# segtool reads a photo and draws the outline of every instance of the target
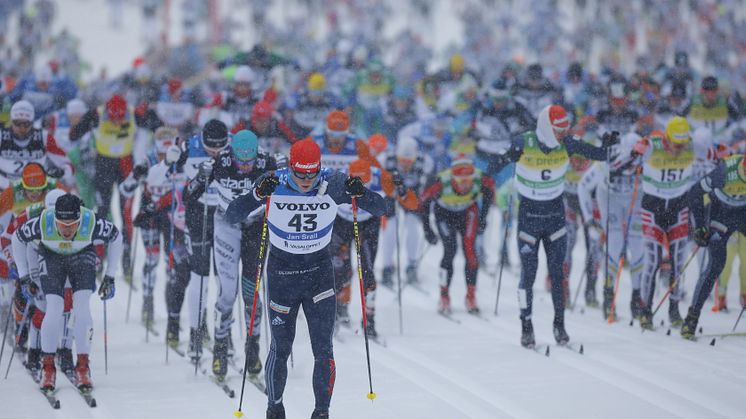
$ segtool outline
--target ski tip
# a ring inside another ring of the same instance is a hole
[[[545,353],[545,356],[549,357],[550,355],[550,347],[547,345]]]
[[[671,328],[667,329],[666,335],[669,336],[671,335],[671,329],[669,329]]]
[[[634,320],[630,320],[629,325],[630,327],[634,326]]]
[[[710,343],[710,346],[715,346],[716,340],[716,338],[713,338]]]
[[[664,326],[665,322],[664,324],[664,320],[661,320],[661,326]]]
[[[584,314],[585,312],[585,310],[582,306],[580,309],[580,314]]]
[[[97,407],[97,404],[96,399],[91,399],[90,403],[89,404],[90,407],[93,408]]]
[[[377,394],[373,392],[369,392],[367,396],[368,399],[372,401],[377,397]]]
[[[581,354],[584,354],[584,348],[583,344],[580,345],[579,354],[583,355]]]
[[[235,391],[233,390],[231,390],[228,395],[231,399],[235,397]]]
[[[699,330],[699,334],[702,334],[703,333],[703,329],[700,325]]]
[[[53,407],[55,409],[59,409],[61,408],[61,404],[59,400],[58,400],[56,401],[55,402],[55,403]]]

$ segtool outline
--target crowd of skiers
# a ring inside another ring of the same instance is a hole
[[[715,288],[713,311],[728,310],[726,291],[734,259],[740,257],[740,306],[746,307],[746,221],[746,110],[738,91],[724,89],[718,76],[695,77],[685,51],[677,51],[666,71],[590,74],[581,62],[568,62],[559,76],[551,79],[538,62],[524,67],[509,62],[493,80],[461,54],[452,54],[444,68],[431,73],[400,76],[402,69],[386,66],[376,45],[361,43],[344,53],[332,46],[324,64],[305,66],[261,46],[216,63],[223,77],[182,77],[157,71],[146,59],[136,59],[130,71],[93,96],[46,64],[9,90],[0,136],[0,280],[9,293],[3,309],[15,327],[15,345],[26,352],[25,367],[38,377],[42,390],[54,391],[58,367],[84,391],[92,388],[88,356],[92,325],[89,301],[94,290],[104,300],[114,297],[120,271],[127,285],[142,289],[141,321],[156,334],[154,290],[159,277],[166,277],[166,343],[176,350],[185,341],[189,358],[199,362],[204,344],[211,345],[213,374],[221,381],[241,340],[249,375],[265,375],[268,400],[267,418],[284,418],[282,398],[299,308],[308,320],[314,357],[315,418],[327,417],[335,378],[333,335],[352,326],[349,310],[356,263],[363,285],[366,335],[376,339],[376,286],[393,287],[400,271],[405,287],[419,288],[436,276],[440,293],[434,309],[446,317],[455,309],[449,295],[459,246],[464,254],[465,311],[480,316],[478,284],[488,254],[499,254],[499,265],[509,266],[514,242],[520,257],[519,305],[523,347],[535,347],[531,310],[541,242],[547,255],[547,285],[554,306],[553,329],[557,344],[570,342],[563,317],[569,301],[573,246],[583,242],[586,258],[582,266],[585,306],[600,308],[604,319],[615,320],[618,284],[625,264],[631,279],[630,315],[645,329],[653,328],[656,283],[667,289],[669,323],[692,339],[705,304]],[[424,247],[443,243],[439,272],[429,275],[418,269]],[[244,302],[245,336],[232,336],[233,313],[239,291]],[[267,314],[272,340],[264,366],[260,357],[261,314]],[[217,289],[213,330],[207,328],[209,283]],[[700,268],[697,284],[686,284],[684,272],[695,257]],[[492,207],[502,215],[500,228],[487,228]],[[186,300],[188,334],[181,335],[181,313]],[[686,289],[694,289],[689,309],[681,316]],[[485,247],[485,235],[495,233],[499,249]],[[265,267],[266,301],[256,293]],[[135,248],[145,248],[137,265]],[[375,269],[380,247],[382,271]]]

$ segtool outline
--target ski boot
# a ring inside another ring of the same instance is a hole
[[[521,344],[524,348],[528,348],[532,349],[536,346],[533,327],[531,319],[521,319]]]
[[[55,355],[48,353],[42,353],[42,373],[40,383],[40,388],[45,391],[52,391],[55,389],[56,373],[56,369],[54,363],[54,359]]]
[[[59,348],[57,351],[57,357],[59,366],[61,371],[66,375],[72,374],[74,367],[72,350],[69,348]]]
[[[467,285],[467,292],[465,300],[466,308],[468,313],[471,314],[478,315],[480,311],[478,307],[476,302],[475,289],[475,285]]]
[[[412,264],[410,264],[406,269],[406,274],[407,282],[408,284],[417,285],[419,284],[419,281],[417,273],[417,269],[416,265]]]
[[[75,381],[77,388],[81,391],[90,391],[92,388],[92,383],[90,379],[89,357],[88,354],[77,354],[77,364],[74,371],[75,375]]]
[[[725,295],[720,295],[716,297],[716,301],[712,308],[712,312],[719,312],[728,313],[727,301]]]
[[[652,314],[651,310],[647,307],[643,307],[641,312],[639,318],[640,327],[644,330],[653,330]]]
[[[336,306],[336,321],[341,325],[349,328],[351,325],[351,321],[348,309],[348,305],[338,303]]]
[[[585,293],[585,302],[587,307],[596,308],[600,307],[599,306],[599,302],[597,298],[595,289],[593,288],[586,288]]]
[[[30,348],[27,353],[27,359],[25,365],[26,369],[32,374],[36,375],[41,368],[41,348]]]
[[[452,313],[448,288],[441,286],[440,294],[440,298],[438,306],[438,312],[445,315],[449,315]]]
[[[260,360],[259,353],[259,342],[260,336],[248,336],[246,340],[245,347],[245,351],[247,359],[247,366],[248,364],[247,372],[249,375],[254,376],[258,375],[262,369],[262,364]]]
[[[329,411],[327,410],[322,410],[316,409],[312,412],[311,419],[328,419],[329,417]]]
[[[669,320],[672,327],[677,328],[681,327],[683,323],[683,319],[680,315],[678,307],[678,301],[669,300]]]
[[[284,407],[285,406],[281,403],[267,407],[266,419],[286,419]]]
[[[179,341],[179,330],[180,326],[178,317],[174,318],[169,315],[167,324],[166,339],[166,344],[175,349],[178,349]]]
[[[641,296],[639,288],[638,290],[633,290],[630,303],[631,314],[633,319],[638,320],[641,315],[644,303],[642,301]]]
[[[152,328],[154,321],[154,306],[153,295],[145,295],[143,298],[142,310],[141,315],[141,320],[143,324],[146,328]]]
[[[365,330],[368,337],[372,339],[376,339],[378,338],[378,334],[375,328],[375,317],[369,314],[368,316],[367,314],[367,327],[365,327]],[[361,325],[362,327],[362,323],[361,321]]]
[[[227,372],[228,362],[228,354],[227,354],[229,342],[229,337],[220,338],[215,337],[215,342],[213,350],[213,358],[212,371],[218,381],[223,381]]]
[[[382,276],[381,285],[382,285],[388,288],[393,288],[393,275],[395,271],[394,267],[389,266],[391,267],[384,267],[382,272]]]
[[[201,357],[202,351],[202,342],[199,341],[200,337],[197,329],[190,328],[190,336],[188,349],[187,354],[189,358],[195,361]]]
[[[690,308],[681,328],[680,332],[682,337],[689,340],[695,340],[696,329],[698,322],[699,314],[694,312],[693,308]]]
[[[570,339],[565,329],[564,324],[564,320],[555,318],[553,324],[553,333],[556,341],[558,345],[563,346],[568,343]]]

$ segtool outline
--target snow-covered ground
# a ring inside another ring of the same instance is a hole
[[[696,343],[682,340],[675,329],[668,337],[660,321],[666,318],[665,305],[657,317],[658,331],[641,333],[639,327],[629,327],[629,277],[624,273],[619,302],[620,322],[608,326],[597,309],[568,311],[566,321],[572,341],[585,347],[583,356],[552,345],[550,357],[520,347],[517,294],[518,271],[504,271],[499,317],[491,315],[498,283],[485,271],[480,272],[478,296],[485,318],[470,317],[464,310],[463,256],[458,255],[451,293],[459,325],[435,314],[438,293],[437,272],[442,249],[436,245],[425,254],[419,272],[426,294],[410,288],[403,291],[404,333],[400,335],[396,293],[381,287],[377,297],[377,327],[389,346],[370,345],[376,401],[369,402],[363,336],[343,329],[343,342],[335,340],[337,377],[331,412],[333,418],[489,419],[507,417],[534,418],[735,418],[744,417],[743,396],[746,392],[746,338],[729,336],[710,347],[708,337]],[[165,271],[162,265],[159,274],[156,327],[162,336],[145,341],[145,330],[139,323],[140,293],[133,293],[130,320],[125,319],[128,286],[119,281],[116,298],[108,303],[108,375],[104,375],[103,305],[96,297],[92,303],[95,330],[92,349],[92,370],[99,407],[88,408],[63,376],[57,377],[62,410],[52,411],[16,358],[7,380],[0,380],[0,418],[231,418],[237,407],[237,399],[230,399],[204,375],[195,376],[190,364],[171,352],[166,364],[165,327]],[[70,29],[83,40],[84,57],[98,67],[105,62],[110,71],[127,68],[139,48],[137,31],[117,32],[108,29],[104,0],[68,0],[61,9],[62,23],[86,21]],[[288,419],[308,417],[313,408],[311,381],[313,363],[304,320],[300,321],[285,397]],[[539,344],[552,344],[550,296],[542,285],[547,269],[542,265],[537,276],[534,323]],[[710,314],[708,304],[700,322],[705,335],[730,331],[738,313],[732,308],[729,314]],[[243,404],[244,418],[256,419],[265,417],[266,397],[248,384]],[[487,239],[488,267],[494,268],[501,230],[495,216]],[[140,21],[136,7],[128,2],[124,9],[125,20]],[[696,265],[690,268],[686,285],[690,295],[696,279]],[[237,348],[242,348],[240,319],[236,321],[233,334]],[[351,312],[359,325],[359,296],[353,294]],[[229,385],[240,391],[240,376],[229,370]],[[734,283],[729,292],[730,305],[736,307],[738,288]],[[575,250],[575,267],[580,266],[584,257],[580,243]],[[581,275],[576,267],[570,284],[574,292]],[[438,21],[447,21],[448,8],[440,5]],[[215,283],[211,279],[208,308],[214,303]],[[140,246],[136,272],[141,272],[143,250]],[[182,341],[188,334],[184,312]],[[262,338],[262,357],[267,353],[266,340]],[[745,319],[739,329],[746,329]]]

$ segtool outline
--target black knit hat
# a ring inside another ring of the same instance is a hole
[[[74,221],[80,218],[82,202],[78,196],[67,193],[67,194],[60,196],[55,203],[55,219],[61,221]]]
[[[213,119],[207,122],[204,127],[202,133],[202,141],[204,146],[212,148],[222,148],[226,146],[228,142],[228,130],[226,125],[221,120]]]

